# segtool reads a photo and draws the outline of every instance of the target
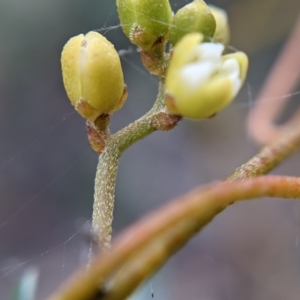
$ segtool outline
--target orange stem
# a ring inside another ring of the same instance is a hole
[[[261,197],[300,198],[300,178],[273,176],[266,176],[243,181],[227,182],[196,190],[171,202],[158,211],[151,214],[129,228],[114,241],[111,253],[99,255],[92,262],[93,267],[86,272],[85,268],[72,277],[66,285],[56,294],[51,297],[50,300],[124,299],[122,294],[122,298],[113,298],[109,296],[110,291],[105,291],[105,286],[116,271],[120,270],[126,262],[131,260],[139,253],[155,243],[157,237],[158,238],[161,256],[156,257],[155,263],[151,259],[152,265],[147,265],[147,273],[143,276],[131,277],[136,279],[131,289],[136,287],[142,280],[158,267],[179,247],[188,239],[209,222],[221,211],[231,204],[237,201]],[[159,238],[164,235],[168,236],[168,230],[171,234],[171,237],[166,240]],[[181,224],[181,229],[176,232],[171,229]],[[132,291],[127,290],[126,295]]]
[[[274,124],[288,98],[288,94],[294,89],[299,80],[300,74],[300,57],[299,53],[300,43],[300,15],[291,34],[265,83],[263,88],[258,96],[254,107],[250,113],[248,120],[248,131],[255,141],[261,144],[267,144],[274,141],[286,128],[290,122],[279,126]],[[298,112],[292,119],[298,118],[300,113]]]

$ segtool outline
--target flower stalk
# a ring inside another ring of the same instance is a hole
[[[177,116],[170,115],[164,111],[164,107],[165,89],[163,79],[160,83],[157,99],[152,109],[142,117],[116,133],[111,135],[108,135],[105,140],[105,150],[100,154],[95,179],[95,187],[93,213],[92,221],[94,234],[97,236],[99,248],[106,251],[110,249],[114,204],[116,179],[119,161],[122,154],[129,146],[157,130],[168,130],[173,128],[181,118]]]

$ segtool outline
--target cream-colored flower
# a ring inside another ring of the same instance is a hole
[[[228,105],[238,93],[245,79],[248,66],[248,58],[243,52],[239,52],[227,55],[222,55],[224,49],[224,45],[219,43],[201,43],[203,39],[202,35],[197,33],[193,33],[185,36],[176,46],[172,55],[166,77],[166,106],[171,113],[183,116],[192,119],[199,119],[208,118],[214,115]]]
[[[228,21],[228,17],[226,11],[216,6],[210,5],[209,6],[209,7],[216,21],[216,29],[213,37],[213,41],[221,43],[226,44],[229,42],[230,36],[230,31]]]
[[[216,22],[214,16],[211,11],[208,5],[202,0],[194,0],[194,1],[186,5],[177,11],[173,19],[170,34],[170,42],[174,45],[186,34],[195,32],[202,33],[205,41],[211,41],[215,32],[216,26]]]
[[[85,35],[81,34],[70,39],[64,47],[61,58],[62,72],[64,85],[68,96],[72,104],[83,117],[89,120],[93,121],[102,114],[108,114],[120,108],[123,104],[126,98],[126,88],[124,84],[122,68],[118,54],[113,45],[104,37],[100,34],[95,32],[90,32]]]

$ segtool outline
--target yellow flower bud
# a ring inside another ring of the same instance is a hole
[[[218,7],[212,5],[208,5],[216,21],[216,29],[213,37],[213,41],[225,44],[228,44],[230,37],[230,31],[228,23],[228,19],[226,11]]]
[[[161,43],[166,41],[169,32],[169,28],[173,17],[170,5],[169,0],[117,0],[117,6],[122,28],[125,34],[130,40],[132,42],[144,50],[150,50],[153,45],[158,42]]]
[[[202,33],[205,41],[211,41],[215,31],[216,27],[216,22],[214,17],[207,4],[202,0],[194,0],[194,1],[186,5],[182,8],[178,10],[174,17],[170,33],[170,42],[174,45],[186,34],[195,32]]]
[[[222,56],[224,45],[219,43],[201,43],[204,37],[198,33],[193,33],[185,36],[175,47],[167,70],[165,86],[166,86],[166,106],[171,113],[193,119],[201,119],[211,117],[227,106],[237,94],[241,87],[245,79],[248,67],[248,58],[243,52],[239,52]]]
[[[89,120],[93,121],[102,114],[109,114],[118,109],[123,105],[127,95],[124,83],[122,70],[118,54],[113,45],[104,37],[100,34],[95,32],[90,32],[85,35],[81,34],[70,39],[64,47],[61,58],[62,72],[64,85],[68,96],[72,104],[83,117]]]

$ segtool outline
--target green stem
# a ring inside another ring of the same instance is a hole
[[[124,152],[127,148],[139,140],[147,136],[156,130],[152,123],[153,117],[158,113],[163,110],[165,106],[164,104],[165,90],[164,83],[162,80],[159,85],[159,89],[157,98],[151,110],[142,117],[119,131],[115,134],[111,136],[112,141],[117,148],[120,153]]]
[[[93,230],[95,235],[97,236],[98,244],[101,250],[108,250],[110,246],[112,228],[111,226],[113,217],[115,186],[116,179],[119,160],[120,155],[116,153],[108,146],[105,151],[100,155],[95,179],[95,191],[94,195],[93,216],[92,215],[93,223]]]
[[[165,94],[163,81],[161,81],[159,86],[158,97],[152,109],[142,117],[121,130],[115,134],[108,136],[106,140],[106,147],[103,153],[99,157],[95,180],[95,187],[93,213],[93,230],[97,237],[99,246],[101,250],[109,250],[110,246],[112,227],[115,192],[115,186],[119,160],[123,152],[132,144],[157,130],[153,125],[152,118],[164,109],[164,96]]]

